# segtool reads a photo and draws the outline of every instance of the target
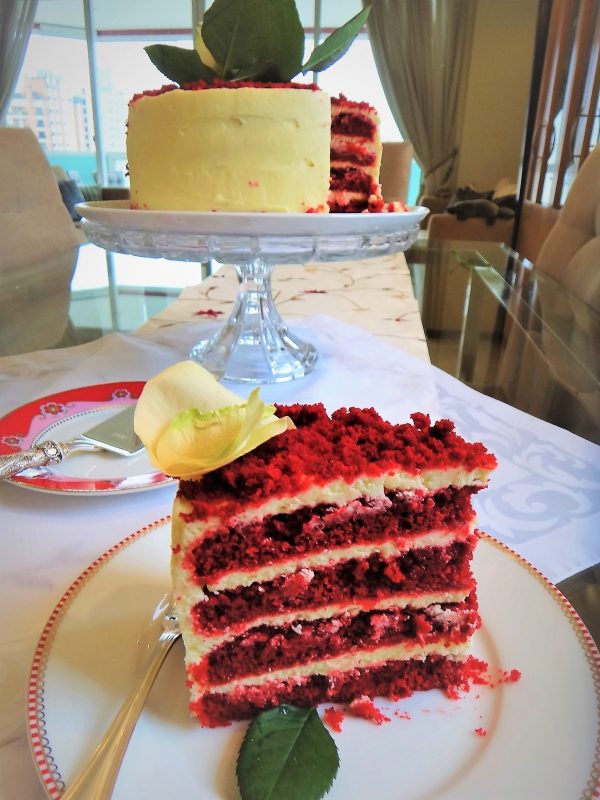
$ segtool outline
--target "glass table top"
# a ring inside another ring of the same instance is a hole
[[[406,253],[427,339],[431,361],[463,382],[484,393],[600,444],[600,315],[550,277],[536,270],[530,262],[520,258],[507,247],[495,243],[441,242],[433,246],[417,244]]]

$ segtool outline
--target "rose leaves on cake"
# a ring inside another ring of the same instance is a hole
[[[216,73],[202,61],[197,51],[164,44],[153,44],[144,48],[146,52],[152,62],[165,76],[179,84],[193,83],[199,80],[210,82],[216,77]]]
[[[261,713],[249,726],[240,749],[237,764],[237,776],[242,800],[319,800],[329,791],[339,768],[339,759],[336,746],[331,736],[322,723],[316,710],[312,708],[300,708],[289,705],[284,705]]]
[[[228,81],[245,81],[287,83],[300,73],[319,72],[329,67],[344,55],[367,20],[370,10],[367,6],[318,45],[304,65],[304,32],[294,0],[216,0],[205,13],[197,34],[197,49],[191,50],[163,44],[151,45],[145,48],[153,64],[169,79],[181,85],[204,81],[210,84],[217,78]]]
[[[342,26],[334,31],[320,44],[316,46],[307,62],[302,66],[301,70],[304,75],[309,71],[318,72],[323,71],[331,66],[345,54],[365,23],[370,13],[370,5],[365,8]]]
[[[304,47],[304,33],[294,0],[217,0],[204,14],[199,37],[212,57],[222,78],[226,80],[255,80],[288,82],[297,73],[302,62]]]
[[[195,479],[237,459],[271,438],[295,426],[288,417],[280,418],[274,415],[274,406],[266,405],[260,398],[258,389],[253,390],[247,401],[225,388],[204,368],[192,361],[184,361],[169,367],[147,382],[137,403],[134,420],[134,430],[145,445],[151,463],[166,474],[182,479]]]

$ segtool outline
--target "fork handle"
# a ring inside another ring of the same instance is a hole
[[[152,653],[143,677],[125,701],[101,742],[97,747],[82,771],[61,796],[61,800],[109,800],[131,735],[162,663],[173,644],[179,636],[179,632],[164,631],[158,640],[156,650]]]
[[[0,457],[0,479],[6,479],[28,468],[40,467],[61,462],[68,453],[69,449],[65,444],[54,441],[45,441],[39,445],[28,450],[21,451],[17,453]]]

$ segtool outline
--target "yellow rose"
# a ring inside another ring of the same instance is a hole
[[[193,479],[233,461],[274,436],[294,427],[291,419],[275,417],[273,405],[268,406],[260,399],[258,388],[252,391],[247,402],[221,385],[206,369],[191,361],[185,361],[168,368],[147,382],[137,403],[134,421],[134,429],[146,447],[151,463],[166,474],[185,479]]]
[[[200,56],[201,61],[218,75],[222,75],[222,68],[216,61],[208,49],[202,37],[201,30],[201,26],[198,26],[196,32],[195,48]]]

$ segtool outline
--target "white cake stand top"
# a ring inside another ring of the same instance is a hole
[[[108,250],[148,257],[204,262],[214,259],[218,263],[235,265],[241,288],[229,319],[218,333],[194,346],[190,355],[219,378],[256,383],[274,383],[301,378],[314,368],[318,355],[313,345],[299,339],[292,334],[276,309],[271,290],[271,275],[273,265],[372,258],[406,250],[417,238],[421,221],[429,210],[418,206],[404,212],[339,214],[297,214],[151,211],[129,209],[127,201],[98,201],[78,205],[87,239]]]

